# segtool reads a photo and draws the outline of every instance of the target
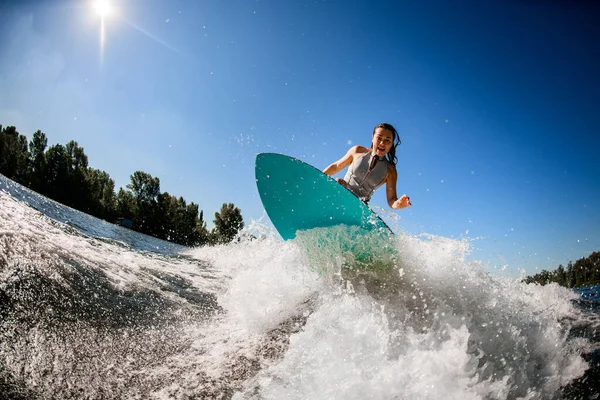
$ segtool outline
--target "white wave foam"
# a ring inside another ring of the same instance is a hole
[[[542,287],[524,284],[516,279],[489,274],[479,262],[465,262],[470,250],[470,243],[441,237],[400,235],[393,238],[397,260],[389,270],[363,271],[341,274],[342,281],[320,276],[324,284],[311,287],[319,293],[319,301],[302,331],[290,337],[290,345],[282,361],[262,371],[239,397],[254,397],[253,393],[260,393],[260,398],[462,398],[554,398],[562,386],[583,375],[587,367],[580,354],[590,349],[584,340],[568,340],[572,320],[579,317],[571,301],[578,297],[569,290],[553,285]],[[308,243],[300,239],[289,243],[269,243],[270,251],[266,258],[280,261],[258,262],[248,253],[247,269],[233,285],[240,294],[227,306],[232,315],[260,315],[249,310],[243,300],[266,296],[261,300],[277,302],[291,295],[290,302],[278,311],[283,312],[301,298],[293,287],[282,285],[265,288],[265,283],[279,278],[282,270],[304,269],[304,274],[315,279],[314,259],[304,257],[293,244]],[[325,263],[349,266],[349,259],[320,259]],[[337,246],[335,252],[321,247],[321,255],[331,253],[334,258],[341,254]],[[269,312],[262,312],[265,318],[270,319]],[[389,243],[381,242],[384,249]]]
[[[132,363],[119,366],[117,380],[131,382],[143,375],[143,386],[122,389],[132,397],[181,398],[208,396],[227,397],[235,391],[237,398],[390,398],[531,399],[560,397],[560,388],[583,374],[588,367],[580,355],[590,349],[587,340],[569,338],[570,328],[582,318],[572,305],[575,293],[555,285],[544,286],[526,285],[517,280],[488,273],[482,263],[465,261],[470,251],[470,241],[423,235],[418,237],[402,234],[389,238],[350,232],[356,243],[340,245],[348,231],[336,228],[317,230],[284,243],[272,233],[266,233],[258,240],[245,240],[227,245],[191,249],[181,256],[170,257],[136,251],[82,235],[64,225],[52,221],[4,194],[0,194],[0,238],[2,242],[2,284],[9,284],[10,265],[25,264],[36,265],[59,283],[61,276],[52,260],[71,260],[87,268],[102,270],[118,291],[141,287],[181,303],[187,301],[175,291],[165,293],[162,288],[169,277],[185,280],[193,288],[215,294],[222,312],[208,320],[182,320],[172,347],[166,346],[159,359],[140,366],[140,357],[150,357],[147,352],[128,355]],[[52,342],[35,348],[35,357],[52,360],[55,375],[82,366],[83,361],[63,360],[61,348],[75,345],[84,355],[88,345],[76,342],[77,333],[62,347],[52,348]],[[32,376],[23,378],[45,382],[44,394],[66,395],[71,392],[52,384],[66,376],[40,376],[23,364]],[[94,381],[88,393],[110,393],[111,382],[103,383],[91,376],[73,377],[73,389]],[[147,336],[159,343],[168,343],[171,331],[151,328]],[[111,334],[103,344],[101,334],[92,333],[98,353],[111,344]],[[23,345],[23,354],[6,354],[26,364],[31,348]],[[124,349],[143,347],[143,343],[131,343],[123,336]],[[53,338],[62,332],[36,332],[36,336]],[[113,366],[91,365],[93,371]],[[97,294],[90,285],[90,295]]]

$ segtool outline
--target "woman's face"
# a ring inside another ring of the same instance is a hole
[[[373,151],[377,156],[382,157],[386,155],[390,150],[393,144],[394,138],[393,132],[380,127],[375,130],[372,139],[372,145]]]

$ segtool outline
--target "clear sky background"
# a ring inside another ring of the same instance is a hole
[[[580,0],[428,0],[424,1],[206,0],[113,0],[111,13],[102,20],[89,0],[42,0],[0,2],[0,125],[14,125],[29,138],[37,128],[45,132],[52,144],[76,140],[85,150],[92,167],[107,171],[119,187],[126,186],[133,171],[142,170],[160,178],[162,190],[199,204],[210,224],[223,202],[232,202],[241,209],[246,223],[265,215],[254,182],[254,157],[259,152],[274,151],[300,158],[321,169],[342,156],[352,144],[369,145],[372,128],[380,122],[391,122],[400,132],[398,192],[410,195],[414,207],[396,212],[406,233],[474,239],[473,257],[515,276],[521,268],[529,274],[563,265],[600,249],[600,23],[600,3]],[[372,205],[386,207],[384,189],[375,194]]]

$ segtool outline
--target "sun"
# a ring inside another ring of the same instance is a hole
[[[109,1],[105,0],[96,0],[94,4],[94,8],[99,16],[103,18],[107,17],[111,12],[112,11],[112,7]]]

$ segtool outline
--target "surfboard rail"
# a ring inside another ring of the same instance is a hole
[[[255,169],[255,174],[258,191],[265,210],[271,221],[284,240],[295,239],[297,231],[334,226],[344,224],[350,226],[360,226],[369,230],[378,229],[392,234],[390,229],[381,218],[364,203],[336,181],[318,169],[298,159],[278,153],[260,153],[256,156]]]

